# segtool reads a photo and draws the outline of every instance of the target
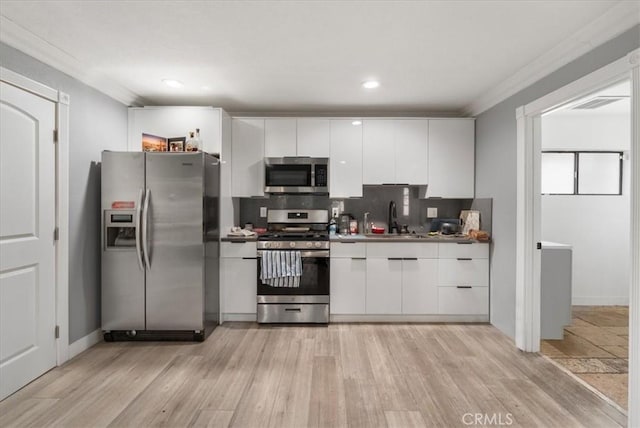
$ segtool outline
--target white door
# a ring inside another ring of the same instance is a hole
[[[351,120],[331,120],[330,163],[330,198],[358,197],[362,197],[362,127],[358,125],[353,125]]]
[[[399,258],[367,258],[366,263],[366,310],[367,314],[390,314],[397,315],[402,313],[402,260]]]
[[[373,119],[373,120],[363,120],[363,184],[373,185],[380,184],[388,184],[397,183],[396,178],[395,151],[394,146],[394,120],[383,120]]]
[[[330,308],[332,314],[366,314],[366,260],[363,258],[355,258],[331,258],[330,283]]]
[[[428,125],[428,197],[461,198],[474,198],[475,156],[475,122],[470,119],[430,119]]]
[[[297,119],[297,156],[322,157],[330,157],[330,119],[325,119],[310,118],[312,119]]]
[[[264,124],[264,157],[289,157],[296,156],[296,140],[297,136],[296,119],[284,119],[279,118],[275,119],[265,119]]]
[[[55,162],[53,136],[55,125],[55,103],[9,85],[3,82],[0,87],[0,331],[0,399],[4,398],[56,365],[54,244],[53,237],[55,222]]]
[[[396,173],[395,182],[401,184],[424,185],[428,183],[428,121],[425,119],[419,120],[394,120],[394,131],[395,167]]]
[[[252,119],[238,118],[232,120],[232,197],[240,197],[264,196],[264,119]]]
[[[402,274],[402,314],[438,314],[438,259],[406,259],[401,262],[403,267]]]
[[[256,292],[257,263],[255,258],[221,258],[222,298],[222,310],[223,314],[255,314],[257,309]]]

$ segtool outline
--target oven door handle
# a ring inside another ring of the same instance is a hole
[[[331,253],[327,250],[318,250],[316,251],[300,251],[302,259],[303,258],[329,258]],[[262,256],[265,252],[273,251],[275,250],[258,250],[257,253],[257,258],[261,258]],[[285,251],[289,251],[287,250],[282,250]],[[295,250],[290,250],[293,251],[297,251]]]

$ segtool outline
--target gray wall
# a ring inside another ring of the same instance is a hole
[[[378,226],[387,228],[389,202],[393,200],[397,206],[397,220],[400,227],[404,224],[408,225],[409,230],[418,233],[429,232],[431,220],[427,218],[427,207],[433,207],[438,208],[438,217],[458,219],[462,209],[475,209],[481,211],[481,224],[483,229],[491,232],[491,199],[418,199],[418,188],[412,186],[408,187],[409,191],[407,202],[408,215],[404,215],[403,208],[404,196],[403,192],[406,186],[363,186],[363,197],[340,200],[331,199],[327,196],[309,195],[273,195],[263,198],[240,198],[239,213],[240,225],[247,223],[252,223],[257,227],[267,227],[266,218],[259,217],[260,207],[266,207],[270,209],[323,209],[328,210],[333,206],[338,207],[340,212],[350,213],[361,223],[365,212],[370,212],[369,220]]]
[[[570,83],[620,58],[640,46],[640,26],[636,26],[566,65],[478,116],[476,120],[476,198],[493,198],[493,221],[491,279],[491,323],[512,338],[515,334],[516,226],[516,129],[515,109]]]
[[[0,42],[0,65],[55,89],[68,93],[70,97],[70,133],[69,150],[70,154],[69,189],[70,258],[69,283],[69,339],[71,343],[100,327],[100,173],[98,164],[102,150],[126,150],[127,136],[127,107],[92,88]]]

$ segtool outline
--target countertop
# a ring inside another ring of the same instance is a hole
[[[479,241],[465,237],[436,235],[436,236],[421,235],[417,238],[404,237],[410,235],[396,235],[398,236],[382,235],[378,236],[357,234],[358,235],[343,235],[337,234],[330,236],[330,242],[384,242],[395,243],[399,242],[406,243],[433,243],[448,242],[455,243],[459,242],[482,243],[488,243],[491,241]],[[222,242],[256,242],[258,237],[257,236],[244,237],[228,236],[220,238]]]
[[[560,243],[551,242],[547,241],[542,241],[541,244],[541,248],[544,249],[572,249],[572,245]]]
[[[222,237],[221,240],[223,242],[253,242],[257,241],[257,235],[245,237],[237,236],[230,236]]]
[[[418,243],[429,243],[450,242],[455,243],[459,242],[482,243],[488,243],[491,241],[480,241],[468,238],[469,237],[436,235],[435,236],[417,235],[421,237],[413,237],[414,235],[364,235],[360,234],[356,235],[343,235],[338,234],[330,236],[330,241],[335,242],[389,242]]]

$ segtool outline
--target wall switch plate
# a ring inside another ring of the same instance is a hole
[[[428,207],[427,210],[427,218],[436,218],[438,215],[438,209],[435,207]]]
[[[260,217],[262,218],[266,218],[267,216],[267,207],[260,207]]]

